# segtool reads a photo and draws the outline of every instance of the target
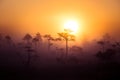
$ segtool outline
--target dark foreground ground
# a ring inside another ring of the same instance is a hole
[[[8,67],[3,66],[5,67],[0,67],[0,80],[6,80],[4,79],[9,80],[54,80],[52,79],[59,80],[120,80],[120,64],[113,62],[109,62],[111,63],[107,63],[95,65],[71,65],[73,66],[67,65],[63,65],[58,67],[54,66],[52,66],[48,68],[47,67],[36,69],[38,68],[29,67],[31,68],[26,67],[28,68],[22,67],[12,67],[6,66]]]

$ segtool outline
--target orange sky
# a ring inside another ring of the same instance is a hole
[[[78,31],[80,32],[76,35],[80,38],[82,38],[80,36],[84,37],[86,35],[90,37],[88,38],[95,38],[103,34],[104,33],[110,32],[111,33],[115,35],[113,36],[118,36],[119,33],[120,35],[120,15],[119,17],[120,11],[120,1],[118,0],[1,0],[0,3],[0,32],[3,33],[9,33],[14,36],[18,36],[19,35],[21,36],[26,33],[34,33],[39,32],[43,34],[47,34],[48,33],[54,35],[56,35],[57,32],[59,32],[63,31],[64,26],[63,26],[65,21],[71,19],[75,20],[81,25]],[[110,26],[114,24],[114,25],[119,24],[116,26]]]

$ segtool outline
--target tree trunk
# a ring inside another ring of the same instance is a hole
[[[66,58],[68,55],[68,39],[66,39]]]

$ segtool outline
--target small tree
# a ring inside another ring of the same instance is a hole
[[[105,51],[106,48],[105,48],[109,43],[110,45],[110,42],[111,38],[109,34],[108,33],[104,35],[103,36],[101,40],[97,42],[101,47],[102,45],[102,52],[106,52]],[[108,47],[109,47],[109,46],[108,45]]]
[[[38,44],[39,42],[42,43],[42,37],[40,33],[38,32],[35,37],[37,40],[38,38]]]
[[[32,39],[32,41],[35,45],[35,49],[37,49],[37,44],[39,41],[36,37]]]
[[[7,44],[11,45],[12,44],[12,40],[11,36],[7,35],[6,34],[5,39],[7,43]]]
[[[111,36],[108,34],[106,34],[102,36],[104,37],[99,41],[98,40],[98,45],[99,43],[102,47],[102,51],[99,51],[96,55],[97,57],[103,60],[105,60],[109,61],[115,58],[112,57],[114,57],[116,53],[116,49],[117,45],[115,44],[111,44],[110,40],[111,42]],[[109,46],[106,45],[110,44],[109,45]],[[112,49],[111,47],[112,45]]]
[[[104,36],[103,34],[103,41],[107,43],[107,44],[110,43],[111,37],[107,32]]]
[[[39,32],[36,34],[36,38],[41,42],[42,42],[42,37],[40,33]]]
[[[32,36],[30,34],[26,34],[23,39],[24,40],[27,42],[28,45],[30,42],[31,39],[32,41]]]
[[[116,41],[118,42],[113,43],[112,46],[114,50],[116,50],[117,53],[120,53],[120,42]]]
[[[54,44],[50,42],[55,40],[54,39],[51,35],[47,34],[43,36],[45,37],[43,38],[46,38],[48,42],[48,52],[50,49],[50,47]]]
[[[96,57],[97,57],[102,60],[106,60],[109,61],[113,59],[114,59],[114,57],[116,53],[117,52],[113,49],[108,49],[104,52],[99,51],[96,55]]]
[[[72,46],[71,49],[71,51],[76,52],[82,53],[83,52],[83,48],[78,46]]]
[[[42,37],[40,33],[35,34],[37,35],[32,39],[32,41],[35,45],[36,50],[39,44],[39,42],[42,42]]]
[[[33,50],[35,49],[31,49],[33,48],[29,45],[26,45],[25,48],[27,52],[27,67],[30,67],[32,55],[31,54],[36,51]]]
[[[101,47],[102,45],[102,52],[106,51],[105,50],[105,42],[103,41],[99,41],[97,42]]]

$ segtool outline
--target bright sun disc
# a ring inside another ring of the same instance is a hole
[[[78,29],[78,25],[76,21],[68,21],[64,24],[64,28],[70,30],[75,33],[76,33]]]

